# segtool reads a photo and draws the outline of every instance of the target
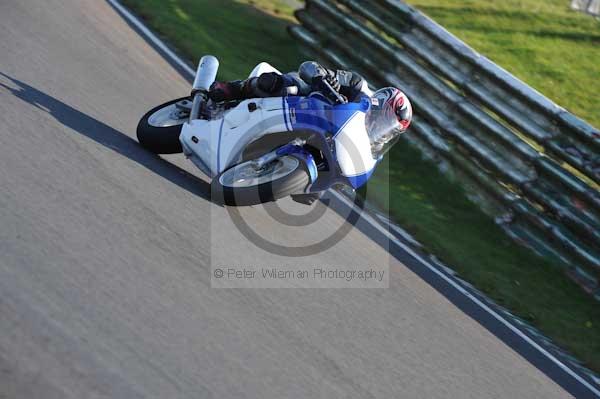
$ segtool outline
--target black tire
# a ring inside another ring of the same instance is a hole
[[[163,127],[157,127],[149,124],[149,118],[156,112],[161,109],[185,99],[189,99],[189,97],[182,97],[160,105],[147,112],[140,120],[137,127],[137,135],[138,141],[143,147],[156,154],[165,154],[182,153],[182,148],[179,139],[183,123],[178,125]]]
[[[232,206],[246,206],[275,201],[293,194],[302,193],[309,183],[310,179],[309,174],[301,160],[298,160],[298,164],[295,170],[280,178],[265,183],[247,187],[236,187],[224,186],[221,182],[221,176],[231,170],[233,167],[216,176],[211,183],[212,198],[216,203]],[[287,156],[293,158],[295,157]]]

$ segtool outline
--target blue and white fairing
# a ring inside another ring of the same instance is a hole
[[[292,130],[311,130],[323,135],[332,134],[335,146],[333,157],[339,166],[341,180],[344,180],[354,188],[362,186],[368,179],[372,173],[378,161],[372,157],[370,141],[365,126],[365,116],[370,106],[370,98],[364,95],[359,102],[353,102],[344,104],[332,105],[320,95],[313,95],[308,97],[286,97],[286,103],[290,126]]]
[[[242,153],[248,144],[267,134],[300,131],[312,131],[324,137],[332,136],[334,144],[331,154],[325,154],[335,173],[329,173],[326,181],[318,180],[309,191],[317,191],[327,188],[336,182],[344,182],[356,188],[364,184],[372,173],[377,162],[372,156],[370,142],[365,126],[365,115],[370,106],[370,98],[364,95],[359,102],[333,105],[322,96],[313,94],[307,97],[292,96],[286,97],[260,98],[245,100],[232,109],[225,112],[223,118],[212,120],[196,120],[184,124],[180,137],[184,152],[198,167],[211,177],[215,176],[234,165],[242,161]],[[339,173],[333,165],[331,161],[339,165]]]

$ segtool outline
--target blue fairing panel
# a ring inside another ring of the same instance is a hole
[[[350,119],[355,113],[360,112],[367,112],[370,106],[370,102],[368,97],[364,97],[358,102],[351,102],[344,104],[339,104],[334,107],[334,111],[331,116],[335,128],[332,132],[337,134],[342,128]]]
[[[285,98],[288,106],[288,111],[286,117],[286,122],[290,124],[292,130],[312,130],[323,134],[328,132],[334,134],[348,121],[353,114],[360,111],[365,112],[368,108],[368,102],[363,101],[336,105],[331,105],[322,95],[312,95],[308,97],[291,96]]]

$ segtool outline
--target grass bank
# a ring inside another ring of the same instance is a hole
[[[247,0],[126,0],[122,3],[129,7],[145,20],[153,29],[174,46],[195,65],[201,55],[212,54],[218,57],[220,62],[218,80],[244,79],[259,61],[266,61],[275,65],[282,71],[295,70],[301,61],[301,56],[297,46],[286,33],[285,29],[292,18],[293,10],[287,1]]]
[[[498,302],[538,327],[560,345],[572,352],[591,368],[600,371],[600,306],[566,278],[555,265],[532,254],[510,241],[491,219],[483,214],[468,199],[460,186],[449,181],[437,171],[435,165],[423,160],[417,150],[404,144],[394,146],[369,186],[369,198],[390,211],[391,215],[413,234],[432,252],[456,269],[460,274]],[[238,1],[218,0],[122,0],[153,28],[191,60],[197,60],[200,55],[210,53],[217,55],[221,62],[219,79],[237,79],[246,76],[256,63],[265,60],[285,71],[296,69],[302,58],[295,42],[287,35],[285,28],[292,19],[290,1],[242,0]],[[389,180],[386,170],[389,166]]]
[[[497,1],[475,0],[406,0],[478,51],[554,101],[595,126],[600,128],[600,112],[598,108],[600,88],[600,21],[586,14],[570,10],[568,0],[507,0]]]

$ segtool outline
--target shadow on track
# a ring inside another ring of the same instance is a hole
[[[48,113],[58,121],[64,125],[106,147],[136,162],[180,187],[209,201],[211,197],[210,184],[144,149],[135,140],[102,122],[18,80],[0,72],[0,74],[19,88],[14,89],[0,82],[0,86],[5,88],[18,98]]]

